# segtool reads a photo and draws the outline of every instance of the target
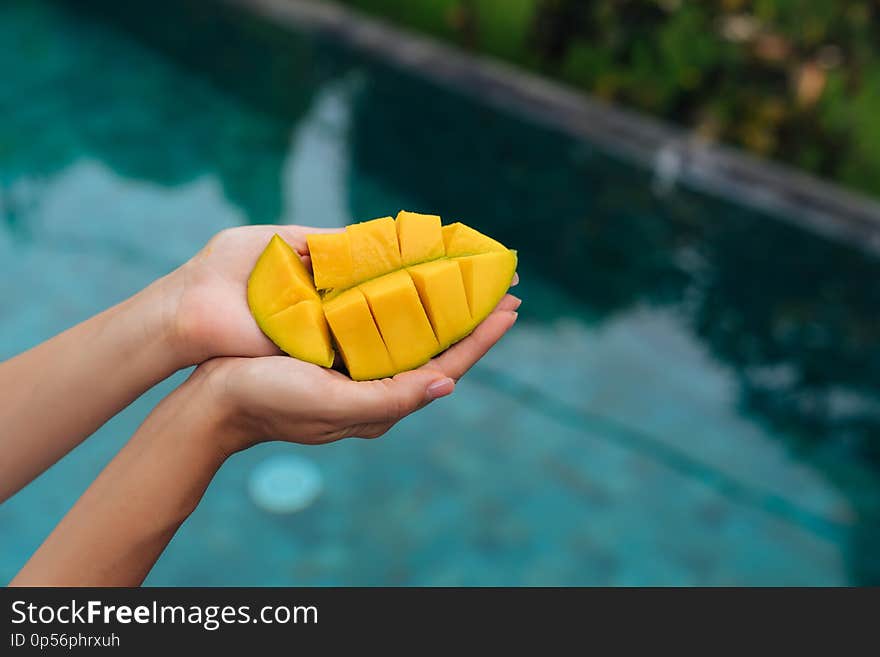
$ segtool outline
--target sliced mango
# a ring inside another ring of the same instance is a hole
[[[456,259],[460,267],[466,296],[471,314],[479,322],[489,315],[509,288],[517,263],[516,252],[506,250],[461,257]]]
[[[491,251],[508,251],[504,245],[464,224],[457,222],[443,227],[442,231],[446,255],[450,257],[483,253]]]
[[[412,280],[406,271],[397,271],[361,284],[359,288],[366,298],[382,337],[397,371],[403,371],[416,368],[425,363],[439,351],[439,345]]]
[[[260,328],[288,354],[327,367],[334,361],[334,343],[352,378],[358,380],[382,378],[422,365],[439,352],[469,334],[496,306],[508,289],[517,266],[517,253],[462,223],[441,226],[440,217],[400,211],[396,220],[386,217],[347,227],[344,232],[308,236],[314,281],[293,249],[275,235],[257,262],[248,283],[248,302]]]
[[[402,264],[406,266],[437,259],[445,256],[445,251],[442,234],[440,217],[435,215],[429,215],[400,211],[396,219],[396,226]]]
[[[320,289],[344,289],[350,287],[355,281],[350,239],[347,232],[308,235],[307,238],[314,275],[314,286]]]
[[[318,299],[311,277],[295,251],[277,235],[274,235],[269,244],[259,258],[249,278],[248,291],[248,304],[255,316],[268,316],[304,299]]]
[[[363,380],[381,378],[392,376],[396,372],[363,293],[357,288],[353,288],[324,303],[324,312],[350,375],[354,380]]]
[[[357,282],[374,278],[391,272],[401,268],[401,258],[394,219],[390,216],[361,223],[351,225],[346,228],[350,240],[354,278]]]
[[[328,328],[321,302],[317,300],[307,300],[288,307],[281,311],[264,319],[260,324],[262,330],[285,352],[295,358],[327,367],[332,366],[334,359],[334,351],[332,347]]]
[[[415,285],[441,348],[445,348],[463,337],[473,329],[473,323],[467,300],[460,267],[457,262],[445,259],[425,263],[408,268],[408,272]]]
[[[280,348],[293,357],[327,367],[332,365],[334,357],[328,329],[323,317],[321,302],[310,275],[295,251],[276,234],[258,260],[248,280],[247,295],[249,307],[262,331]]]

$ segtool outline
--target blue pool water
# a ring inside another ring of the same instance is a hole
[[[223,12],[157,8],[120,16],[78,12],[61,3],[13,1],[0,8],[0,358],[10,357],[134,292],[184,261],[221,228],[251,222],[285,222],[333,226],[408,209],[438,212],[491,233],[520,251],[523,305],[518,326],[461,384],[455,394],[403,422],[381,441],[348,441],[320,448],[270,443],[236,456],[226,464],[147,580],[152,585],[839,584],[880,583],[880,266],[878,259],[817,237],[775,218],[684,190],[658,193],[647,171],[342,49]],[[0,582],[7,582],[156,403],[182,380],[183,372],[151,390],[55,467],[0,508]],[[319,468],[321,489],[311,506],[294,514],[271,513],[252,491],[268,457],[302,456]]]

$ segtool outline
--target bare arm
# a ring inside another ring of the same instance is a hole
[[[303,254],[306,250],[305,234],[319,229],[290,226],[249,226],[222,231],[188,263],[129,299],[14,358],[0,364],[0,468],[0,502],[8,498],[75,447],[146,390],[179,369],[219,356],[264,356],[281,353],[258,329],[248,310],[244,287],[251,267],[273,233],[278,232]]]
[[[0,461],[0,502],[12,495],[63,456],[146,390],[184,365],[170,346],[165,313],[169,312],[169,279],[161,279],[137,295],[66,331],[46,342],[0,365],[0,439],[0,450],[5,455]]]
[[[220,417],[211,409],[203,408],[205,382],[201,376],[187,381],[154,409],[137,432],[85,492],[12,582],[11,586],[46,585],[58,586],[95,585],[135,586],[140,584],[179,526],[194,509],[225,456],[212,443],[221,429]]]

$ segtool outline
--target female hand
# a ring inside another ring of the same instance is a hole
[[[214,407],[222,410],[225,426],[214,434],[223,437],[222,451],[227,455],[268,439],[314,444],[327,443],[347,437],[375,438],[385,433],[399,420],[436,399],[452,393],[456,382],[498,341],[515,322],[520,300],[508,294],[488,318],[481,323],[472,334],[420,368],[381,380],[357,382],[338,372],[282,356],[258,358],[217,359],[201,366],[195,375],[205,377],[214,396]]]
[[[309,261],[305,235],[338,230],[289,225],[257,225],[227,229],[217,233],[197,255],[167,277],[167,303],[166,320],[172,344],[180,363],[187,365],[197,364],[214,357],[227,356],[247,357],[277,355],[282,353],[259,329],[250,312],[247,302],[246,290],[248,277],[258,257],[274,234],[278,234],[300,254],[308,267]]]

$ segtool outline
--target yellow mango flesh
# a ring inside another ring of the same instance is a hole
[[[476,254],[494,251],[508,251],[505,246],[493,239],[459,222],[442,227],[442,234],[446,255],[450,257]]]
[[[396,226],[402,264],[405,266],[412,265],[440,258],[446,255],[443,243],[440,217],[435,215],[428,215],[402,211],[397,215]]]
[[[276,234],[259,258],[249,278],[247,290],[248,304],[255,319],[263,332],[284,351],[294,357],[327,367],[332,366],[334,355],[328,330],[322,315],[321,302],[310,275],[295,251]]]
[[[439,345],[413,282],[407,271],[397,271],[364,283],[359,286],[367,300],[374,319],[390,355],[392,363],[397,371],[404,371],[418,367],[426,362],[439,351]]]
[[[308,272],[295,251],[276,234],[259,258],[251,275],[250,281],[259,281],[259,285],[248,285],[248,300],[252,311],[268,316],[302,300],[319,298]]]
[[[472,330],[473,325],[459,263],[446,259],[425,263],[408,268],[408,272],[415,285],[441,348],[445,348],[463,337]]]
[[[484,318],[493,310],[502,296],[506,293],[516,268],[516,257],[509,251],[505,250],[455,258],[461,271],[468,306],[473,317]]]
[[[350,240],[347,232],[339,233],[314,234],[306,236],[308,243],[314,276],[314,287],[325,290],[338,288],[343,289],[350,287],[353,283],[353,265]]]
[[[508,289],[517,265],[516,252],[462,223],[441,226],[439,217],[401,211],[395,220],[388,217],[349,226],[345,232],[307,236],[314,274],[314,285],[295,252],[284,244],[286,251],[273,238],[251,275],[248,300],[260,326],[287,354],[325,366],[333,362],[331,340],[340,353],[351,377],[357,380],[384,378],[422,365],[438,353],[469,334],[496,306]],[[315,324],[320,324],[319,306],[326,321],[323,332]],[[300,289],[305,275],[308,297]]]
[[[328,367],[333,364],[334,354],[327,324],[321,302],[317,300],[308,300],[300,302],[264,319],[261,324],[261,328],[285,352],[298,359]]]
[[[400,269],[401,261],[397,233],[394,220],[390,216],[365,222],[351,225],[346,228],[350,240],[353,269],[353,280],[359,282],[374,278]]]
[[[375,323],[366,299],[359,288],[352,288],[324,304],[324,313],[339,347],[350,376],[356,380],[362,380],[392,376],[396,372],[384,342]]]

